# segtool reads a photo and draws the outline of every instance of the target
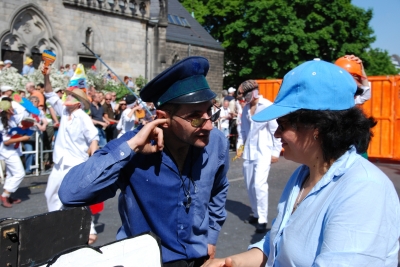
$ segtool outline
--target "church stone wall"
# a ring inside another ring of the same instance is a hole
[[[223,88],[223,71],[224,51],[217,50],[180,43],[173,42],[166,40],[167,23],[158,25],[151,22],[149,16],[150,0],[139,0],[134,2],[147,4],[146,14],[141,16],[135,16],[108,8],[100,12],[98,7],[100,2],[93,0],[0,0],[0,43],[1,49],[0,60],[4,60],[3,51],[19,51],[16,56],[21,68],[26,56],[33,56],[34,61],[40,61],[40,54],[47,49],[54,51],[58,56],[54,66],[77,63],[83,58],[95,61],[92,55],[82,46],[82,42],[88,43],[91,49],[96,53],[120,76],[131,75],[135,78],[142,76],[150,80],[163,70],[179,60],[191,55],[198,55],[206,57],[210,62],[210,68],[207,78],[212,90],[219,93]],[[95,64],[99,70],[105,71],[105,67],[97,60]],[[108,5],[108,1],[102,1],[103,5]],[[89,1],[92,5],[88,9]],[[117,4],[115,8],[121,8]]]
[[[80,56],[91,56],[82,45],[82,42],[89,42],[92,49],[119,75],[145,76],[146,58],[146,21],[112,14],[107,14],[77,6],[65,4],[60,0],[55,1],[37,0],[0,0],[0,34],[2,50],[7,49],[24,52],[26,57],[33,51],[41,52],[50,48],[58,54],[56,66],[77,63]],[[101,70],[106,69],[97,61],[96,66]]]
[[[171,42],[167,40],[167,50],[166,54],[167,58],[166,62],[168,66],[186,57],[191,56],[203,56],[209,60],[210,68],[206,78],[212,90],[217,93],[221,93],[223,89],[223,77],[224,55],[224,51],[217,50],[213,50],[209,48],[200,47],[186,44]]]

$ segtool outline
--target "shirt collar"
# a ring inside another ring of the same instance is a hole
[[[190,148],[188,152],[187,159],[186,158],[183,172],[187,174],[188,168],[188,164],[192,164],[192,170],[197,170],[196,167],[199,163],[198,162],[199,158],[202,158],[201,166],[203,166],[207,163],[208,159],[209,152],[207,150],[209,146],[208,145],[204,148],[199,148],[192,146]],[[165,150],[162,153],[162,163],[169,167],[170,169],[175,171],[175,172],[179,173],[179,171],[171,155],[167,149],[163,149]],[[193,164],[191,161],[193,157]],[[194,174],[193,174],[193,176],[198,176]],[[203,155],[202,157],[200,156]]]
[[[317,191],[319,190],[328,184],[335,179],[340,179],[340,178],[353,164],[360,156],[357,154],[355,146],[351,146],[349,150],[344,153],[340,158],[336,160],[322,178],[315,186],[312,191]],[[309,174],[309,170],[306,166],[308,172]]]

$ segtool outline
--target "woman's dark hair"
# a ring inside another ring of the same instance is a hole
[[[1,121],[3,125],[3,129],[7,131],[8,131],[9,126],[8,124],[8,120],[7,111],[1,111],[0,116]]]
[[[366,152],[370,141],[373,134],[371,130],[377,123],[373,117],[367,118],[361,109],[354,107],[349,109],[340,111],[324,110],[315,110],[301,109],[287,115],[288,122],[294,126],[300,124],[312,126],[319,131],[318,140],[320,140],[324,159],[327,162],[338,159],[342,155],[353,145],[355,146],[358,153],[362,153]]]
[[[5,111],[1,111],[0,114],[0,119],[3,125],[3,129],[7,131],[8,131],[9,126],[8,123],[8,119],[7,110]],[[11,106],[12,99],[8,97],[5,97],[0,100],[5,101],[11,102],[10,103]]]

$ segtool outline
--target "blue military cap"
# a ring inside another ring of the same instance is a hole
[[[192,104],[199,103],[211,100],[217,96],[210,88],[205,77],[209,69],[209,63],[206,58],[198,56],[192,56],[184,59],[173,65],[158,75],[145,86],[140,92],[141,99],[146,102],[153,102],[157,108],[167,103],[182,104]]]

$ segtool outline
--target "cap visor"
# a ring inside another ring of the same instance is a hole
[[[259,122],[264,122],[279,118],[280,117],[284,116],[299,109],[299,108],[288,107],[275,105],[276,104],[272,104],[272,105],[255,114],[252,118],[254,121]]]
[[[200,103],[212,100],[216,97],[216,94],[212,91],[209,89],[205,89],[207,90],[202,90],[190,93],[173,99],[165,103],[193,104]]]

